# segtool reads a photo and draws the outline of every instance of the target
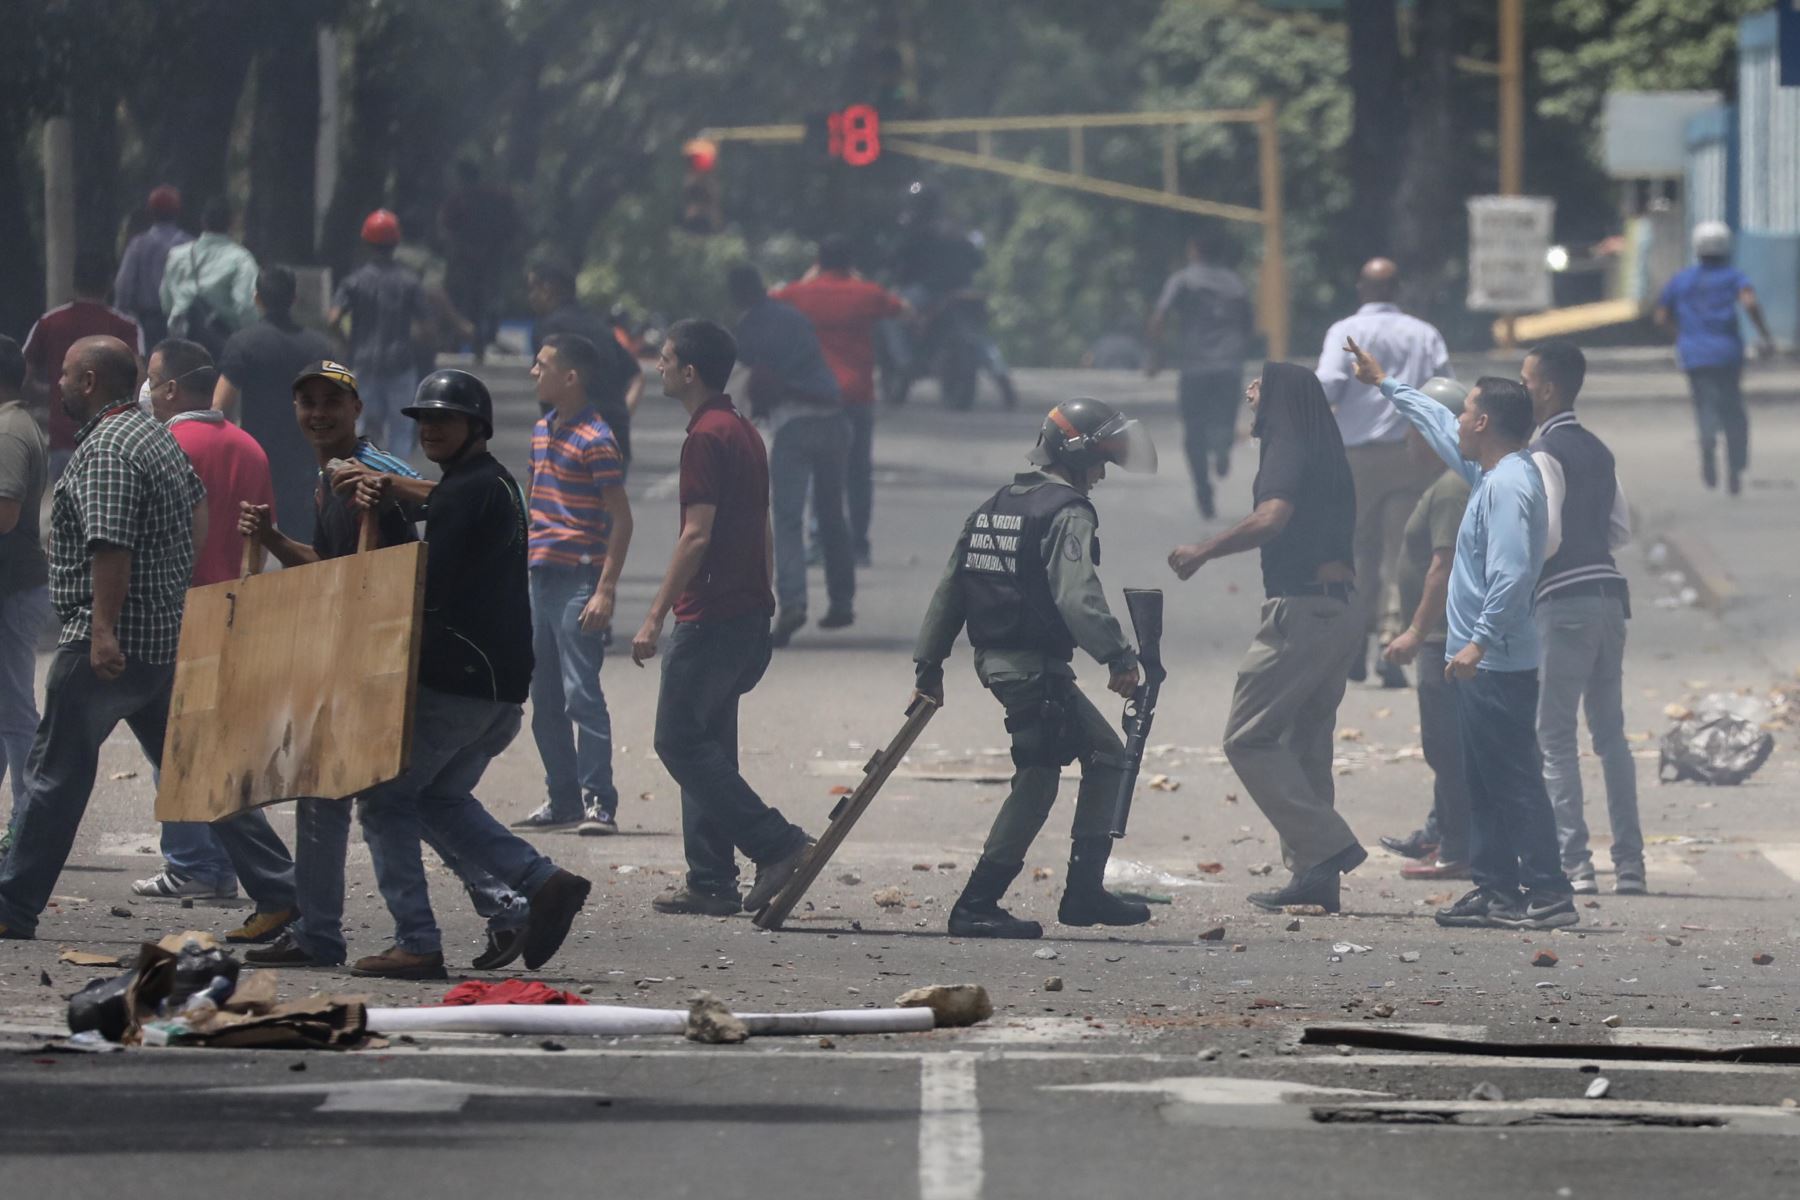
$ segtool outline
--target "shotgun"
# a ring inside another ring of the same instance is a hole
[[[1163,623],[1163,592],[1159,589],[1125,589],[1124,597],[1137,641],[1142,681],[1127,700],[1122,719],[1126,763],[1114,801],[1110,835],[1115,839],[1124,837],[1145,750],[1152,725],[1161,685],[1166,676],[1160,652]]]

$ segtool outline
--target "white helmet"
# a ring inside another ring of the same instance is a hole
[[[1700,258],[1728,257],[1732,250],[1732,231],[1723,221],[1708,220],[1697,223],[1691,233],[1693,253]]]

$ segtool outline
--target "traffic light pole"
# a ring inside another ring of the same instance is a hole
[[[1263,253],[1260,274],[1259,321],[1274,359],[1285,359],[1290,349],[1290,302],[1283,232],[1282,180],[1277,108],[1271,100],[1254,108],[1240,109],[892,121],[880,123],[881,151],[951,166],[1182,213],[1256,225],[1262,231]],[[1203,124],[1248,124],[1257,128],[1260,204],[1253,207],[1181,195],[1175,132],[1181,127]],[[1085,134],[1089,129],[1162,128],[1162,186],[1160,190],[1108,179],[1087,172]],[[1003,157],[993,152],[996,134],[1066,131],[1070,161],[1068,171]],[[792,143],[804,140],[806,127],[798,124],[710,128],[697,135],[712,142]],[[917,138],[974,135],[975,151],[962,150]]]

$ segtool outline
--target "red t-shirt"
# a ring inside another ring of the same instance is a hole
[[[77,300],[46,312],[32,326],[23,348],[23,355],[32,377],[47,382],[49,389],[49,442],[51,450],[73,450],[77,424],[63,411],[60,401],[60,381],[64,359],[68,350],[76,341],[89,336],[113,336],[124,342],[142,359],[146,351],[140,326],[129,316],[104,304],[92,301]]]
[[[723,620],[756,613],[771,614],[775,607],[768,567],[769,473],[766,449],[759,433],[723,394],[694,411],[680,455],[679,485],[682,525],[685,529],[688,506],[701,503],[717,507],[709,547],[696,573],[673,608],[678,622]]]
[[[845,404],[854,405],[874,404],[874,327],[878,321],[896,317],[902,312],[903,300],[878,284],[847,274],[822,271],[813,277],[772,291],[771,296],[800,310],[813,324],[826,359],[837,380]]]
[[[238,578],[241,572],[243,537],[236,531],[240,501],[274,506],[273,489],[267,455],[253,437],[229,421],[213,419],[223,414],[200,415],[172,420],[168,429],[187,456],[206,489],[208,517],[207,539],[195,563],[190,584],[196,587]]]

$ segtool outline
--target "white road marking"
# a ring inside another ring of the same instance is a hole
[[[920,1200],[979,1200],[983,1189],[983,1156],[975,1056],[955,1051],[921,1058],[919,1152]]]
[[[458,1113],[472,1097],[509,1097],[592,1098],[590,1093],[570,1090],[508,1087],[416,1078],[404,1078],[348,1082],[257,1086],[206,1089],[212,1094],[281,1096],[298,1095],[324,1095],[324,1100],[315,1111],[326,1113]]]
[[[1763,858],[1774,867],[1792,880],[1800,881],[1800,845],[1787,844],[1763,845],[1758,848]]]

